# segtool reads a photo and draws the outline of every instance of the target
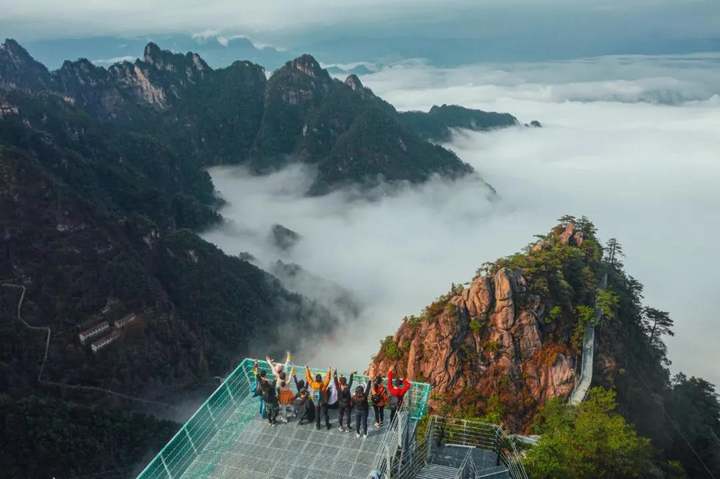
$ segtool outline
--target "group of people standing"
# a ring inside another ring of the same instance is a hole
[[[273,427],[279,422],[287,423],[291,417],[298,420],[297,425],[314,422],[317,430],[321,429],[322,418],[327,429],[331,429],[329,409],[338,409],[338,430],[345,432],[351,431],[351,420],[354,415],[356,438],[367,437],[369,409],[373,407],[375,429],[383,428],[385,407],[389,407],[391,424],[405,397],[412,384],[408,379],[393,379],[392,368],[388,373],[386,389],[382,376],[378,375],[363,385],[357,385],[353,391],[353,383],[357,372],[352,372],[348,378],[329,367],[324,377],[320,373],[313,376],[309,367],[305,366],[305,379],[298,379],[293,367],[289,372],[290,354],[288,353],[285,363],[276,363],[269,357],[265,358],[272,372],[272,378],[255,361],[254,370],[256,381],[255,395],[260,396],[260,413]],[[295,385],[295,393],[290,387],[290,377]]]

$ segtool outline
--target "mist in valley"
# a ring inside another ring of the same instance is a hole
[[[447,146],[476,168],[480,176],[497,190],[497,196],[476,176],[452,182],[438,178],[424,185],[389,187],[369,199],[346,190],[319,197],[304,197],[314,172],[298,165],[268,176],[256,177],[241,168],[217,168],[210,171],[217,189],[227,202],[221,211],[227,223],[203,235],[230,254],[250,253],[259,266],[276,271],[278,262],[300,264],[305,272],[287,287],[320,300],[346,319],[329,340],[299,351],[298,361],[346,369],[364,369],[384,336],[394,333],[404,315],[415,314],[454,284],[469,281],[481,264],[518,251],[532,240],[534,234],[547,232],[563,214],[586,215],[595,222],[602,240],[616,236],[624,245],[626,270],[645,285],[645,303],[670,312],[676,323],[676,337],[667,339],[674,370],[702,376],[719,384],[717,344],[720,334],[714,324],[714,314],[720,307],[720,273],[714,263],[716,238],[720,232],[720,72],[718,55],[648,57],[608,57],[561,62],[471,66],[453,69],[437,69],[420,62],[405,62],[362,77],[364,83],[399,109],[427,109],[434,104],[448,103],[515,114],[521,122],[542,121],[543,129],[519,127],[481,133],[458,131]],[[275,244],[269,231],[278,223],[300,234],[298,242],[283,249]],[[347,309],[337,296],[342,295],[356,307]]]

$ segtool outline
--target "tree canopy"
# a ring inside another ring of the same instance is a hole
[[[535,479],[561,479],[628,478],[641,477],[644,472],[651,468],[653,452],[648,439],[639,436],[633,427],[616,410],[615,392],[601,388],[592,388],[587,400],[576,407],[567,405],[556,399],[549,401],[537,419],[536,432],[542,434],[539,443],[528,452],[526,463],[529,475]]]

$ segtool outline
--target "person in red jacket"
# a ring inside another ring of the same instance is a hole
[[[391,415],[390,418],[391,425],[397,412],[397,411],[401,406],[405,395],[412,386],[411,382],[406,378],[401,379],[397,377],[394,381],[392,367],[388,373],[388,378],[387,382],[390,395],[391,395],[389,403]]]

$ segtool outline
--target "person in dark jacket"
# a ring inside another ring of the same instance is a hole
[[[388,402],[388,393],[386,388],[383,383],[383,378],[380,376],[376,376],[371,389],[371,399],[373,406],[375,421],[374,426],[378,429],[382,427],[384,423],[384,409]]]
[[[368,381],[365,387],[359,386],[356,389],[352,397],[352,406],[355,412],[356,434],[357,439],[361,437],[361,425],[362,427],[362,433],[364,438],[367,438],[367,426],[369,407],[368,398],[372,384],[372,382]]]
[[[315,406],[306,389],[302,389],[298,394],[296,401],[296,405],[299,418],[300,418],[297,424],[299,426],[305,423],[311,423],[315,421]]]
[[[338,380],[337,372],[336,371],[333,377],[336,390],[337,390],[337,396],[339,431],[343,432],[351,430],[352,388],[355,372],[351,373],[349,382],[342,374]],[[343,425],[343,418],[347,415],[347,429]]]
[[[259,411],[260,415],[264,420],[266,417],[266,412],[265,403],[262,396],[262,383],[267,381],[267,375],[265,371],[260,370],[258,361],[255,361],[253,368],[253,374],[256,379],[253,388],[253,397],[259,397]]]
[[[266,416],[271,426],[275,426],[277,422],[277,418],[279,411],[279,405],[277,393],[277,387],[276,380],[270,381],[262,377],[260,372],[256,372],[256,380],[259,385],[262,398],[265,405]]]
[[[307,386],[303,379],[298,380],[294,370],[294,368],[291,375],[293,380],[297,391],[294,402],[294,409],[295,417],[302,417],[304,413],[304,407],[305,400],[308,396]],[[314,420],[314,410],[313,408],[312,417],[313,422]],[[305,396],[302,395],[303,391],[305,392]]]

